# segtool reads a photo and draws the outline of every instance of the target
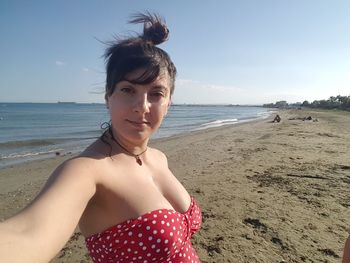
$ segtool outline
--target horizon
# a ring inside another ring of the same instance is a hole
[[[295,102],[291,102],[281,99],[283,100],[273,101],[261,104],[244,104],[222,103],[171,103],[171,106],[179,106],[186,105],[190,106],[192,105],[199,106],[203,105],[204,106],[235,106],[246,106],[250,107],[255,106],[259,107],[262,106],[269,104],[275,104],[279,102],[284,102],[284,101],[289,105],[301,104],[306,101],[310,103],[317,101],[321,100],[305,100]],[[105,105],[105,102],[85,102],[67,101],[63,101],[49,102],[51,101],[44,102],[22,101],[23,102],[7,101],[0,101],[0,104],[7,104],[5,103],[12,104],[62,104],[96,104]],[[328,100],[332,97],[341,96],[343,95],[337,94],[339,95],[330,96],[329,98],[325,99],[321,99],[322,102],[322,100]],[[350,96],[350,95],[344,95],[346,96]]]
[[[165,3],[158,0],[148,3],[137,1],[130,3],[117,3],[110,0],[106,0],[103,5],[96,1],[59,1],[48,2],[37,0],[28,5],[15,0],[7,3],[0,3],[0,28],[5,36],[0,45],[0,70],[2,74],[0,81],[0,100],[17,103],[55,103],[59,101],[74,101],[78,103],[104,103],[105,70],[102,55],[106,46],[99,42],[111,40],[113,35],[125,36],[142,30],[142,25],[131,25],[127,23],[129,16],[135,12],[147,10],[161,14],[165,19],[170,31],[170,40],[159,46],[169,53],[178,70],[173,99],[174,104],[259,105],[285,100],[289,103],[320,100],[326,100],[331,96],[350,96],[350,37],[347,32],[350,27],[350,2],[337,0],[332,2],[321,0],[282,2],[277,0],[237,2],[223,0],[220,5],[210,2],[199,6],[196,2],[187,2]]]
[[[103,102],[76,102],[72,101],[68,102],[64,101],[50,102],[15,102],[11,101],[7,102],[0,101],[0,104],[94,104],[105,105],[105,103]],[[214,106],[261,106],[263,105],[253,104],[223,104],[199,103],[172,103],[171,106],[193,105],[199,106],[203,105]]]

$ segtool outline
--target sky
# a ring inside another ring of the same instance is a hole
[[[160,45],[171,57],[178,70],[175,92],[172,99],[173,103],[214,104],[260,104],[285,100],[291,103],[324,99],[337,95],[350,96],[350,1],[346,0],[249,0],[165,1],[161,0],[145,1],[80,0],[70,1],[66,0],[38,1],[0,0],[0,102],[45,102],[72,101],[86,103],[104,103],[105,70],[102,56],[106,47],[103,42],[112,40],[114,35],[125,36],[142,31],[142,25],[131,25],[127,23],[131,14],[147,10],[161,14],[165,19],[170,31],[170,40]]]

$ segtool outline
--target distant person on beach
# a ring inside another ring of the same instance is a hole
[[[281,120],[280,116],[277,114],[272,122],[275,123],[275,122],[279,123]]]
[[[168,39],[169,32],[163,20],[157,15],[147,13],[134,16],[130,23],[144,23],[143,35],[117,40],[108,47],[105,54],[106,64],[106,83],[105,100],[111,119],[102,135],[78,156],[63,163],[52,174],[41,192],[29,205],[16,215],[0,224],[0,262],[49,262],[63,247],[78,225],[86,241],[86,245],[93,262],[201,262],[190,241],[191,236],[200,229],[201,221],[201,212],[195,200],[169,170],[166,156],[158,150],[148,147],[149,138],[160,126],[170,106],[175,83],[176,69],[168,54],[157,46]]]

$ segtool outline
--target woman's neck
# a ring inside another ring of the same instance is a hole
[[[109,133],[111,141],[116,145],[123,151],[128,154],[134,157],[138,160],[141,155],[142,155],[147,151],[148,139],[146,140],[141,141],[134,143],[136,142],[131,142],[126,139],[116,135],[112,128],[110,128]]]

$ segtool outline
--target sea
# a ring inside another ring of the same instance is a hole
[[[36,159],[42,159],[64,154],[80,152],[102,134],[101,124],[109,121],[109,116],[104,104],[85,104],[69,102],[62,103],[0,103],[0,168]],[[273,109],[249,106],[217,105],[172,105],[162,125],[152,139],[163,138],[193,131],[225,126],[265,118],[273,114]]]

